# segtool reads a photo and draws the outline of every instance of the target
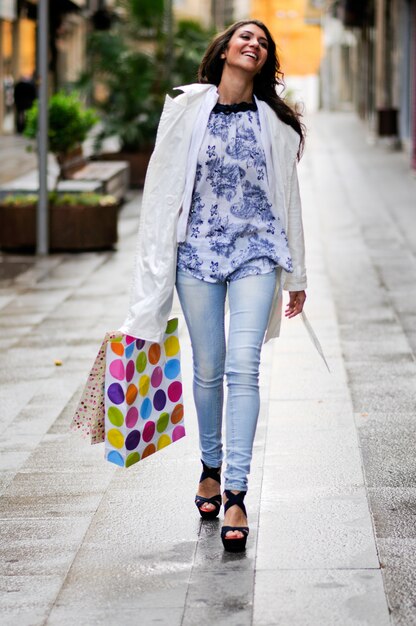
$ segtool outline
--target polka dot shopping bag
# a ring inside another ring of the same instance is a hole
[[[108,341],[106,351],[105,392],[105,457],[109,461],[123,467],[128,467],[183,437],[185,433],[180,358],[180,347],[178,337],[178,318],[168,321],[163,343],[159,344],[125,335]]]

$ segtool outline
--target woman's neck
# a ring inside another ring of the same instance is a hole
[[[230,76],[225,67],[221,79],[221,81],[218,87],[219,98],[218,102],[221,104],[234,104],[242,102],[251,102],[253,98],[253,80],[247,80],[247,75],[239,75],[234,72]]]

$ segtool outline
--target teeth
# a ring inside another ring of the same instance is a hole
[[[257,60],[257,56],[255,54],[248,52],[247,53],[243,53],[247,56],[249,56],[254,59]]]

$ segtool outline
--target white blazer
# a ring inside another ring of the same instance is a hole
[[[174,99],[167,96],[158,128],[155,148],[149,163],[145,182],[140,216],[138,238],[129,309],[126,319],[120,329],[123,333],[151,341],[161,342],[171,310],[176,276],[177,243],[185,239],[199,150],[207,124],[209,115],[218,98],[217,88],[213,85],[193,84],[177,88],[184,92]],[[270,107],[263,101],[256,99],[259,111],[263,145],[267,162],[267,170],[274,212],[279,216],[286,231],[294,269],[293,273],[279,272],[265,341],[279,335],[282,309],[282,289],[293,291],[303,290],[307,287],[301,205],[296,168],[299,136],[291,127],[281,121]]]

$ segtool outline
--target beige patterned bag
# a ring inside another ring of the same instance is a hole
[[[122,333],[118,331],[113,331],[106,334],[89,375],[80,400],[71,423],[70,428],[74,431],[79,433],[85,438],[90,438],[90,444],[102,443],[105,439],[104,419],[105,415],[104,400],[104,390],[107,342],[122,337]]]

